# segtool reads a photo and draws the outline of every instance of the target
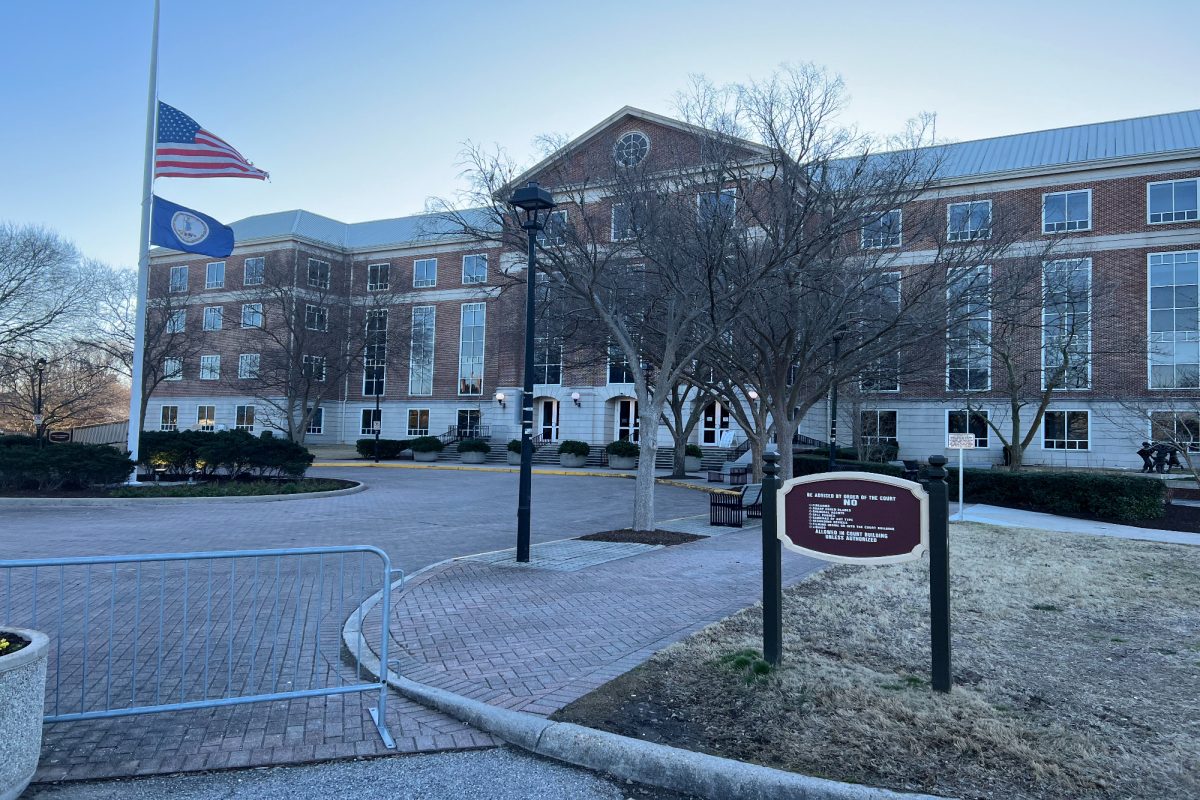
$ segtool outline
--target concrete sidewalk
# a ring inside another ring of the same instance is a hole
[[[1017,509],[980,504],[966,504],[964,517],[966,521],[1009,527],[1017,527],[1059,532],[1141,540],[1177,544],[1200,545],[1200,534],[1147,528],[1074,518]],[[951,502],[951,522],[958,522],[958,503]]]

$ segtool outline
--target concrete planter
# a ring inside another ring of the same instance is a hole
[[[609,455],[609,466],[613,469],[637,469],[638,456],[623,456]]]
[[[685,456],[685,472],[690,473],[699,472],[702,468],[702,459],[699,457],[689,456]]]
[[[560,466],[565,467],[579,468],[585,466],[587,462],[587,457],[576,454],[562,453],[558,456]]]
[[[471,451],[469,452],[463,452],[459,454],[461,462],[465,464],[482,464],[486,462],[486,454],[482,452]]]
[[[30,645],[12,654],[0,657],[0,756],[0,800],[14,800],[22,793],[33,777],[39,761],[41,740],[49,639],[45,634],[32,630],[9,628],[7,632],[15,633],[31,641]]]
[[[414,461],[419,462],[433,462],[437,461],[439,453],[435,451],[424,452],[422,451],[413,451]]]
[[[510,466],[520,466],[521,462],[521,454],[508,451],[507,454],[507,464]]]

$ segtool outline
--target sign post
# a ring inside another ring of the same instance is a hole
[[[935,455],[929,458],[929,465],[927,489],[930,499],[929,542],[932,678],[932,689],[941,692],[949,692],[951,688],[951,646],[949,589],[948,496],[944,456]]]
[[[782,599],[781,542],[777,532],[777,511],[776,506],[778,453],[769,452],[764,454],[764,475],[762,483],[763,606],[763,628],[764,632],[763,651],[764,660],[776,667],[781,664],[782,650]]]
[[[957,449],[959,458],[958,473],[958,515],[957,520],[961,522],[965,520],[964,513],[964,450],[976,448],[976,441],[973,433],[949,433],[947,447]]]

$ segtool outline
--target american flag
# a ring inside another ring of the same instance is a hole
[[[157,133],[155,152],[155,177],[189,177],[193,178],[230,177],[265,179],[268,173],[255,167],[227,142],[202,128],[196,121],[172,106],[159,102]]]

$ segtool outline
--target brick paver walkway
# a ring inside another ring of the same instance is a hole
[[[524,568],[461,559],[420,574],[395,595],[391,629],[393,669],[408,678],[506,708],[547,715],[648,659],[654,652],[761,599],[760,530],[754,529],[680,546],[661,548],[632,558],[610,561],[574,572]],[[785,583],[793,582],[821,567],[819,562],[785,553]],[[379,641],[379,622],[364,627],[370,641]]]

